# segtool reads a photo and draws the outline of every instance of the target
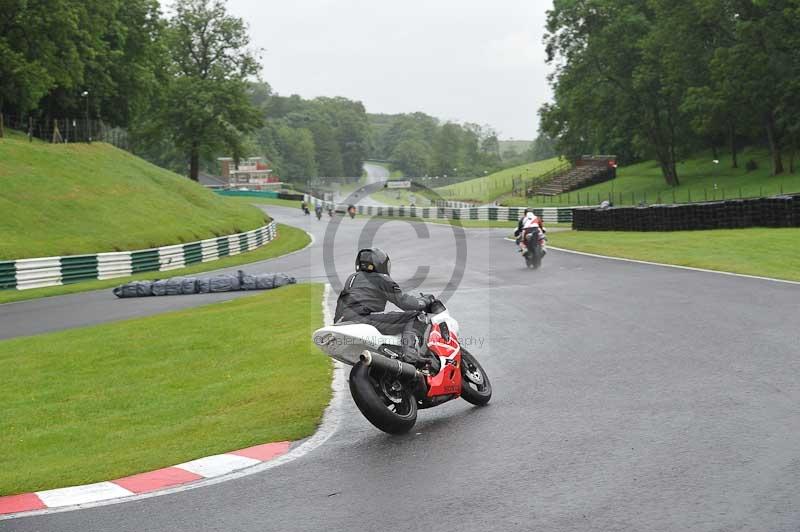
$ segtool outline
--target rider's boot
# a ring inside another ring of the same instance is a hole
[[[419,368],[425,367],[429,362],[428,358],[421,354],[417,344],[418,344],[418,339],[416,333],[412,331],[404,331],[402,334],[403,357],[404,361]]]

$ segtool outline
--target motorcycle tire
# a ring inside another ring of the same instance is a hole
[[[542,256],[541,248],[538,248],[533,252],[531,262],[532,262],[532,266],[531,266],[533,269],[537,269],[541,267],[542,259],[543,254]]]
[[[475,357],[462,348],[461,370],[462,376],[462,384],[461,397],[468,402],[477,406],[484,406],[490,401],[492,394],[492,388],[490,380],[485,371]]]
[[[367,420],[377,428],[389,434],[402,434],[408,432],[416,423],[418,409],[411,385],[404,386],[395,399],[399,398],[401,402],[396,404],[382,390],[381,381],[383,377],[376,375],[374,371],[360,362],[352,368],[349,378],[349,384],[351,395],[356,405]]]

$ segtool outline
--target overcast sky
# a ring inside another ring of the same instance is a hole
[[[544,64],[543,29],[546,11],[553,3],[548,0],[228,0],[229,12],[248,20],[253,45],[263,48],[263,78],[281,95],[298,94],[304,97],[341,96],[362,101],[369,113],[424,112],[441,119],[492,125],[503,139],[533,139],[538,127],[537,109],[551,97],[546,79],[549,68]]]

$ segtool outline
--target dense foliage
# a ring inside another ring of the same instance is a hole
[[[264,120],[264,125],[250,138],[254,151],[267,157],[276,173],[286,180],[293,180],[304,177],[348,177],[358,180],[362,173],[363,162],[367,154],[369,134],[369,126],[366,113],[362,103],[339,97],[306,100],[296,95],[286,97],[273,94],[266,83],[252,85],[251,92],[253,101]]]
[[[800,85],[800,7],[796,0],[556,0],[549,14],[546,39],[549,62],[557,68],[552,78],[555,100],[541,109],[543,131],[557,139],[559,151],[571,157],[586,153],[614,153],[623,163],[651,157],[658,161],[667,184],[678,185],[676,162],[698,149],[728,147],[737,166],[736,152],[742,144],[763,143],[771,149],[773,174],[783,173],[786,156],[793,167],[794,152],[800,145]]]
[[[260,124],[260,119],[247,94],[248,80],[257,75],[260,68],[253,53],[248,49],[249,39],[243,20],[228,15],[222,0],[175,0],[170,18],[163,18],[157,0],[0,0],[0,112],[34,117],[38,120],[84,116],[131,129],[135,150],[165,166],[185,170],[188,161],[190,177],[197,180],[201,157],[208,159],[220,148],[240,155],[243,135]]]
[[[502,167],[499,144],[497,134],[490,128],[469,123],[461,124],[449,122],[442,124],[436,119],[423,113],[390,115],[374,114],[369,116],[372,127],[372,146],[370,158],[390,161],[394,168],[409,176],[433,176],[456,175],[472,177],[492,172]]]
[[[156,76],[161,53],[160,35],[165,23],[160,17],[158,0],[0,0],[0,112],[24,114],[37,109],[44,116],[57,118],[82,116],[87,102],[81,94],[88,91],[88,104],[93,117],[102,114],[104,119],[115,125],[127,125],[158,87]]]
[[[410,176],[480,176],[520,162],[551,156],[532,149],[503,160],[497,135],[491,128],[469,123],[440,122],[427,114],[367,115],[362,103],[339,97],[313,99],[273,94],[268,84],[260,81],[259,51],[252,49],[244,20],[228,14],[223,0],[173,0],[167,13],[162,13],[159,0],[0,0],[0,114],[45,124],[52,124],[54,119],[83,119],[127,130],[131,150],[150,161],[197,179],[201,172],[217,173],[217,156],[266,156],[275,174],[288,181],[317,177],[360,178],[365,158],[391,161],[394,168]]]

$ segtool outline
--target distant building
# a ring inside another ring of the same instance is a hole
[[[267,162],[263,162],[262,157],[253,157],[240,159],[238,165],[236,165],[233,158],[224,157],[218,159],[221,165],[222,180],[229,186],[234,187],[239,187],[247,185],[259,188],[278,188],[281,184],[278,176],[272,175],[272,171]]]

